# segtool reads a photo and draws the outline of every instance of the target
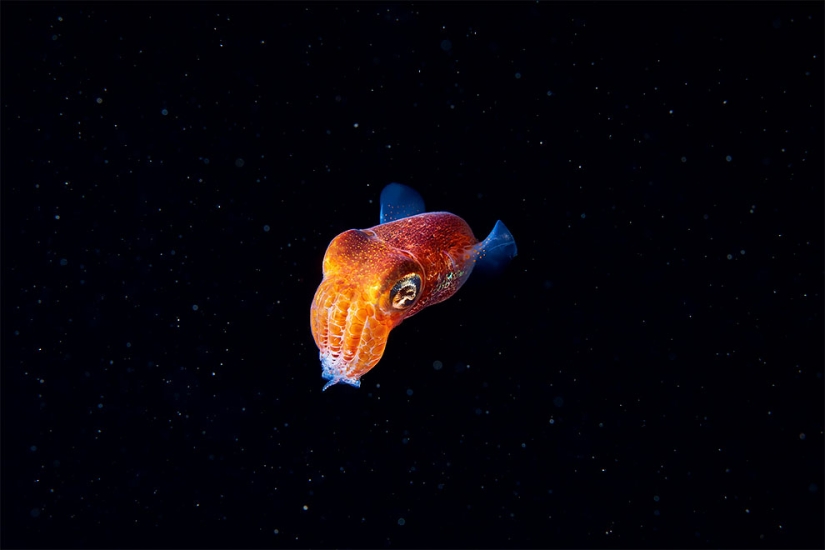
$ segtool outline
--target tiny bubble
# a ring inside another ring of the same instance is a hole
[[[725,157],[725,158],[727,162],[731,162],[732,160],[732,156],[729,155]]]
[[[686,163],[687,159],[687,158],[683,156],[682,158],[681,156],[681,161],[682,163]]]
[[[263,229],[265,232],[269,232],[270,230],[270,226],[268,225],[264,225]]]
[[[400,526],[404,526],[406,522],[404,518],[399,518],[398,521],[398,525]]]
[[[522,75],[521,74],[520,72],[516,72],[515,74],[515,78],[518,79],[520,79]]]
[[[164,108],[165,109],[162,109],[161,113],[163,116],[167,116],[168,114],[168,110]]]
[[[60,265],[62,266],[66,266],[68,264],[68,260],[64,258],[60,260]]]
[[[244,166],[245,162],[242,158],[238,158],[237,160],[236,158],[235,165],[236,167],[240,168]]]
[[[193,311],[198,311],[199,308],[198,305],[193,305],[192,308]]]
[[[437,371],[442,369],[443,367],[443,363],[440,361],[437,360],[433,362],[433,369]]]

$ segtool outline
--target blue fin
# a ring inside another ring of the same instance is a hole
[[[381,207],[380,212],[380,222],[381,224],[393,221],[425,212],[424,201],[420,194],[410,187],[396,183],[390,183],[382,190],[380,198]]]
[[[478,270],[491,274],[496,274],[502,270],[517,254],[517,247],[514,238],[504,224],[499,219],[486,239],[475,246],[476,258],[476,264],[473,271]]]

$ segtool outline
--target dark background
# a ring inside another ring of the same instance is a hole
[[[2,547],[823,547],[823,3],[465,4],[2,3]],[[455,297],[409,320],[393,332],[383,359],[357,389],[340,385],[323,393],[318,354],[309,329],[309,310],[327,243],[342,230],[376,225],[380,189],[393,180],[417,188],[429,209],[456,212],[483,238],[500,218],[516,237],[520,254],[499,279],[470,281]]]

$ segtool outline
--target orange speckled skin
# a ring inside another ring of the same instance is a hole
[[[475,259],[472,248],[478,243],[467,223],[458,216],[445,212],[431,212],[408,217],[362,230],[348,230],[334,238],[327,249],[323,262],[323,279],[315,295],[311,308],[311,329],[320,353],[324,377],[330,380],[329,385],[342,381],[357,386],[360,378],[378,363],[385,349],[389,332],[404,320],[429,306],[447,299],[457,291],[472,271]],[[414,274],[420,276],[420,287],[410,305],[404,309],[393,308],[391,292],[398,281]]]

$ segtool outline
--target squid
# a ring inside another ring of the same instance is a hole
[[[323,379],[328,380],[323,390],[341,382],[359,388],[361,377],[375,367],[384,353],[390,331],[409,317],[454,295],[476,268],[499,272],[517,253],[515,239],[500,219],[485,240],[479,242],[464,219],[449,212],[425,212],[423,199],[418,192],[402,184],[391,183],[382,190],[380,201],[380,224],[367,229],[350,229],[338,235],[330,242],[323,259],[323,278],[314,296],[310,313],[311,332],[319,351]]]

